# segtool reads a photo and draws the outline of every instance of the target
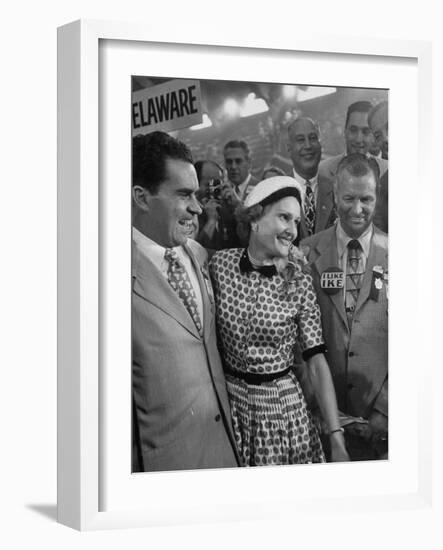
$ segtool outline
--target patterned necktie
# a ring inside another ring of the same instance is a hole
[[[304,213],[307,231],[309,236],[314,233],[315,221],[315,199],[314,194],[310,180],[306,180],[306,187],[304,205]]]
[[[173,249],[169,248],[165,250],[165,259],[168,263],[168,269],[167,273],[168,281],[171,286],[178,295],[184,304],[192,318],[200,334],[202,334],[202,324],[197,306],[196,296],[188,275],[185,268],[179,259],[176,252]]]
[[[362,248],[358,240],[353,239],[348,242],[348,251],[346,271],[346,282],[345,305],[349,326],[351,326],[363,276]]]

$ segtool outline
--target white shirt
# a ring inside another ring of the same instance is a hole
[[[308,180],[310,181],[312,190],[314,194],[314,199],[315,205],[317,201],[318,187],[318,174],[311,178],[305,178],[301,176],[296,172],[293,167],[293,177],[298,183],[300,187],[301,191],[301,197],[303,212],[304,210],[305,198],[307,185],[306,181]]]
[[[167,280],[167,274],[169,262],[164,258],[166,249],[140,232],[134,226],[132,229],[133,238],[133,242],[143,256],[151,261]],[[184,248],[181,246],[173,248],[184,267],[187,273],[196,297],[197,307],[200,318],[203,322],[203,303],[200,285],[191,259]]]
[[[338,221],[336,227],[337,249],[339,266],[343,271],[346,278],[347,265],[348,249],[347,245],[353,238],[347,235],[341,225],[340,221]],[[373,233],[373,225],[371,224],[363,234],[357,239],[362,248],[361,260],[362,262],[362,271],[365,272],[370,249],[371,241]],[[345,287],[344,289],[344,295],[345,293]]]
[[[247,178],[240,184],[238,186],[238,192],[237,192],[235,184],[231,182],[230,182],[234,189],[234,191],[239,199],[243,201],[245,197],[245,192],[248,186],[249,182],[251,178],[251,174],[248,174]]]

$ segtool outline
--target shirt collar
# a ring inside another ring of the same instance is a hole
[[[142,233],[133,226],[132,231],[133,240],[136,246],[143,255],[143,256],[147,258],[162,272],[165,252],[166,248],[160,245]],[[180,257],[183,253],[182,246],[173,247]]]
[[[238,188],[240,196],[242,196],[245,190],[248,185],[251,178],[251,174],[249,173],[248,175],[242,183],[237,186],[234,183],[230,182],[233,187],[235,191],[236,187]]]
[[[348,243],[353,239],[347,235],[341,225],[340,221],[338,221],[336,226],[337,246],[338,256],[340,260],[347,249]],[[362,247],[363,253],[367,259],[369,252],[371,240],[373,232],[373,226],[374,225],[370,224],[366,231],[357,239]]]
[[[303,191],[305,191],[306,187],[306,181],[308,180],[310,181],[312,190],[315,191],[316,188],[318,183],[318,172],[314,177],[310,178],[307,178],[303,177],[297,173],[295,169],[293,167],[293,176],[296,181],[302,186]]]

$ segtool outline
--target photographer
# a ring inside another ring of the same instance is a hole
[[[214,161],[205,160],[196,162],[195,167],[199,183],[199,190],[197,195],[201,205],[203,212],[199,218],[199,232],[197,240],[204,247],[211,250],[218,250],[240,246],[239,239],[236,232],[236,223],[234,212],[239,203],[238,199],[229,183],[224,182],[224,176],[223,169]]]

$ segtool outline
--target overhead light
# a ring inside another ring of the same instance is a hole
[[[200,124],[194,125],[190,127],[190,130],[197,130],[210,127],[212,126],[212,122],[208,115],[205,113],[204,113],[202,118],[203,118],[202,122]]]
[[[291,85],[284,85],[282,91],[284,98],[289,100],[295,98],[297,94],[297,89],[295,86]]]
[[[306,90],[302,89],[298,89],[297,94],[297,98],[299,102],[309,100],[331,94],[336,92],[336,87],[331,87],[309,86]]]
[[[254,93],[250,93],[247,97],[241,108],[240,113],[240,117],[244,118],[250,116],[266,112],[270,109],[269,108],[265,100],[260,98],[256,98],[256,96]]]
[[[224,109],[227,115],[228,115],[232,117],[237,116],[239,113],[240,108],[238,102],[232,98],[227,98],[224,103]]]

